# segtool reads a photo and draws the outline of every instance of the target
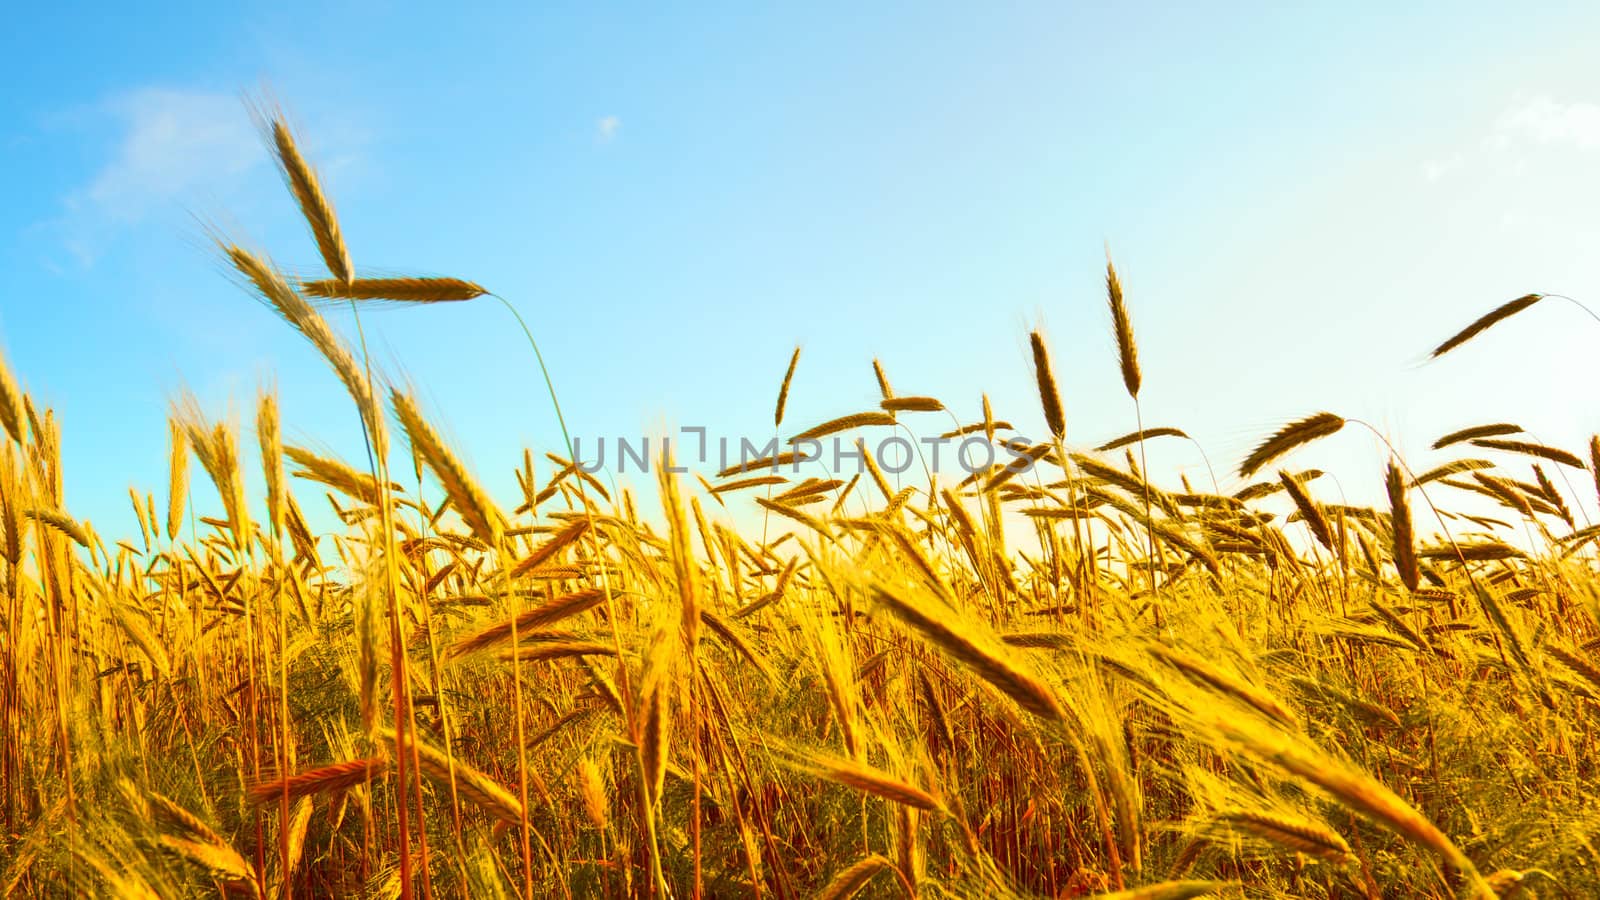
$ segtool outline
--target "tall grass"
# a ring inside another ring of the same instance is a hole
[[[326,195],[280,122],[264,128],[332,278],[294,282],[233,240],[219,245],[244,282],[322,352],[373,446],[365,467],[282,444],[278,404],[264,393],[255,420],[268,491],[259,515],[245,491],[236,426],[211,421],[189,400],[175,405],[167,504],[131,491],[140,533],[111,543],[65,508],[58,425],[0,364],[0,895],[53,896],[893,897],[1487,896],[1600,894],[1600,748],[1600,553],[1571,512],[1589,505],[1539,467],[1592,469],[1600,458],[1520,438],[1517,425],[1466,426],[1435,444],[1436,459],[1387,461],[1380,508],[1336,504],[1293,467],[1232,493],[1174,484],[1134,462],[1131,445],[1185,431],[1146,427],[1094,449],[1069,445],[1065,406],[1042,335],[1029,339],[1050,440],[959,484],[892,487],[875,467],[868,478],[802,478],[788,462],[733,466],[700,486],[660,470],[661,515],[648,515],[558,454],[540,482],[530,453],[515,462],[523,500],[504,508],[465,467],[409,391],[389,384],[316,310],[324,302],[468,302],[485,291],[465,279],[359,278]],[[959,408],[934,397],[895,396],[877,365],[883,407],[789,430],[793,439],[859,434]],[[1247,477],[1356,422],[1325,411],[1270,434],[1239,466]],[[1122,379],[1131,400],[1143,391],[1121,279],[1108,263],[1107,286]],[[949,433],[999,445],[1016,434],[984,397],[981,417]],[[1534,302],[1525,296],[1479,320],[1435,350],[1448,353]],[[218,490],[221,510],[203,508],[189,489],[191,455]],[[342,525],[314,535],[302,506],[324,496]],[[799,352],[774,370],[781,430]],[[412,453],[414,484],[391,482],[389,446]],[[763,511],[759,535],[705,511]],[[1414,494],[1449,534],[1412,520]]]

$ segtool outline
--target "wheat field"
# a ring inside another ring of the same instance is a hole
[[[58,422],[0,365],[0,581],[0,894],[23,897],[1127,897],[1588,897],[1600,893],[1595,727],[1600,724],[1600,560],[1584,510],[1600,486],[1600,437],[1580,454],[1539,443],[1512,423],[1473,425],[1439,439],[1426,471],[1392,455],[1377,508],[1336,504],[1292,458],[1301,446],[1366,424],[1323,411],[1283,426],[1238,464],[1239,491],[1144,473],[1145,442],[1189,440],[1178,427],[1147,427],[1097,448],[1073,445],[1044,337],[1030,336],[1040,407],[1051,434],[966,477],[892,482],[871,460],[853,477],[793,465],[791,457],[748,460],[709,477],[676,475],[659,459],[649,508],[556,452],[514,459],[520,496],[490,497],[415,398],[322,313],[385,304],[500,302],[466,279],[360,277],[316,173],[278,113],[262,110],[259,123],[327,271],[293,279],[235,236],[212,235],[235,281],[316,347],[367,438],[364,457],[343,460],[284,443],[275,397],[262,393],[246,428],[209,418],[190,397],[173,402],[170,481],[159,491],[129,493],[140,533],[104,537],[65,511]],[[896,395],[880,365],[881,406],[817,425],[784,418],[802,355],[774,361],[775,429],[800,439],[885,433],[911,419],[998,446],[1017,434],[992,408],[960,416],[936,398]],[[1133,324],[1114,265],[1104,287],[1122,381],[1135,414],[1142,382]],[[1496,309],[1437,346],[1439,356],[1546,298],[1530,294]],[[260,457],[266,496],[247,495],[245,456]],[[328,504],[340,527],[314,535],[309,506]],[[217,508],[195,501],[191,478],[215,485]]]

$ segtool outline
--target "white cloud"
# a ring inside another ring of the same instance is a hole
[[[1520,98],[1504,109],[1475,143],[1455,152],[1423,161],[1419,170],[1423,180],[1432,183],[1458,177],[1521,177],[1537,167],[1547,168],[1554,163],[1547,156],[1562,151],[1588,151],[1600,149],[1600,105],[1586,101],[1560,102],[1543,95]]]
[[[622,126],[622,120],[617,115],[606,115],[596,121],[596,138],[603,143],[608,143],[616,137]]]
[[[1528,139],[1541,144],[1571,144],[1583,149],[1600,149],[1600,105],[1586,102],[1560,103],[1543,95],[1525,100],[1505,111],[1497,122],[1497,137]]]
[[[119,231],[186,208],[207,207],[235,192],[267,158],[244,106],[237,96],[198,90],[151,87],[120,94],[87,110],[78,110],[63,118],[81,128],[108,129],[113,136],[106,162],[62,198],[62,215],[34,226],[37,231],[53,237],[56,249],[83,267],[90,266]]]
[[[1425,160],[1422,165],[1422,171],[1424,179],[1429,182],[1435,182],[1447,177],[1462,168],[1465,164],[1465,160],[1462,154],[1456,154],[1444,159]]]
[[[123,133],[114,157],[80,190],[67,197],[69,208],[88,209],[116,222],[137,223],[163,207],[200,193],[215,192],[236,182],[242,174],[265,160],[261,144],[239,99],[231,95],[170,89],[151,88],[120,96],[106,104],[105,111],[121,125]]]

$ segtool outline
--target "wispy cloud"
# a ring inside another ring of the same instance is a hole
[[[113,136],[106,162],[62,198],[62,215],[37,227],[55,237],[80,265],[89,266],[120,231],[174,211],[222,199],[236,192],[266,160],[261,144],[238,97],[229,94],[187,89],[149,87],[118,95],[71,117],[97,130],[106,128]]]
[[[1544,144],[1569,144],[1584,149],[1600,149],[1600,105],[1586,102],[1561,103],[1543,95],[1523,101],[1505,111],[1497,122],[1497,133],[1508,138],[1521,138]]]
[[[147,89],[120,97],[108,104],[108,111],[124,125],[124,133],[114,157],[71,202],[91,206],[110,219],[129,223],[141,221],[154,211],[188,195],[227,186],[248,169],[263,162],[262,148],[238,99],[230,95],[166,89]]]
[[[1434,182],[1447,177],[1462,168],[1466,162],[1465,155],[1459,153],[1442,159],[1425,160],[1422,165],[1422,171],[1425,181]]]
[[[1586,151],[1600,149],[1600,105],[1584,101],[1562,102],[1545,95],[1519,98],[1500,113],[1482,136],[1471,146],[1444,156],[1422,161],[1421,174],[1425,181],[1437,182],[1454,176],[1487,169],[1513,173],[1526,172],[1530,155],[1539,151],[1573,150]]]
[[[605,115],[597,120],[595,130],[596,139],[602,143],[608,143],[615,139],[621,130],[622,124],[621,118],[615,115]]]

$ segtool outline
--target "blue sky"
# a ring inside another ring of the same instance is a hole
[[[69,508],[119,534],[131,529],[124,489],[163,487],[167,401],[186,385],[213,411],[248,410],[263,380],[281,390],[289,439],[357,457],[360,437],[346,397],[307,345],[227,279],[199,223],[211,222],[295,269],[318,260],[239,99],[265,84],[292,114],[336,204],[357,266],[467,276],[512,299],[539,335],[576,435],[634,435],[690,425],[764,437],[789,350],[805,346],[787,421],[799,428],[876,402],[870,359],[881,357],[898,392],[940,396],[970,422],[986,389],[1003,417],[1042,433],[1026,347],[1026,330],[1041,322],[1052,340],[1072,441],[1089,444],[1133,429],[1107,329],[1101,273],[1106,242],[1119,263],[1142,349],[1146,425],[1179,425],[1201,440],[1220,471],[1281,422],[1323,408],[1372,421],[1425,466],[1432,437],[1467,423],[1513,419],[1545,440],[1575,446],[1600,425],[1583,385],[1600,375],[1596,325],[1569,307],[1538,308],[1438,364],[1419,365],[1427,348],[1488,308],[1527,291],[1557,291],[1600,303],[1600,59],[1593,54],[1600,11],[1589,4],[1340,5],[1320,11],[1265,5],[1198,12],[1187,4],[795,5],[785,9],[478,6],[464,12],[382,3],[29,7],[0,37],[0,342],[14,371],[63,420]],[[560,450],[553,418],[520,333],[495,304],[375,312],[364,321],[383,368],[420,384],[429,409],[496,493],[509,500],[521,445]],[[1350,496],[1375,494],[1382,459],[1370,439],[1348,433],[1294,461],[1329,464]],[[1155,452],[1155,471],[1204,471],[1182,445]]]

